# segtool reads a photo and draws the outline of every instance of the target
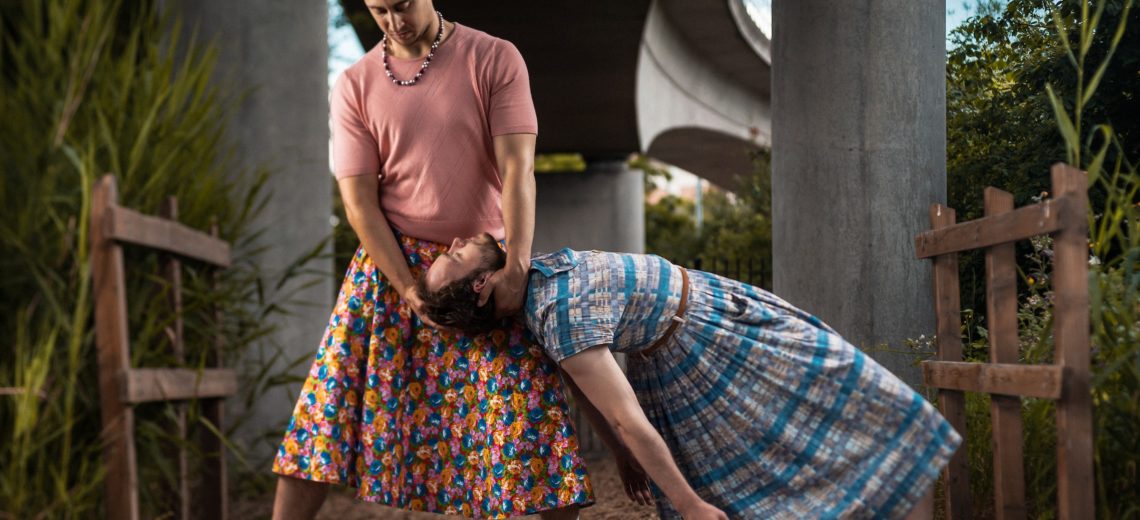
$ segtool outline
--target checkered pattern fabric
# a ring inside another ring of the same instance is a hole
[[[646,359],[631,355],[627,374],[647,416],[666,440],[683,474],[700,495],[735,518],[894,518],[905,514],[929,489],[962,440],[930,403],[815,317],[758,288],[699,271],[690,271],[690,293],[685,320],[665,345]],[[667,326],[676,308],[680,276],[675,267],[653,256],[564,251],[535,259],[527,308],[528,323],[552,356],[560,360],[611,338],[619,338],[617,350],[633,352],[650,346]],[[681,518],[660,493],[657,504],[662,518]]]

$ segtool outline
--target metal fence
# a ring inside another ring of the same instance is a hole
[[[769,261],[757,259],[752,257],[746,258],[716,257],[699,257],[684,263],[686,267],[719,275],[766,289],[770,289],[771,277],[771,267]]]

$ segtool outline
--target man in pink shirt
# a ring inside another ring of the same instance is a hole
[[[593,502],[592,490],[582,462],[555,366],[528,337],[520,322],[504,322],[504,328],[477,337],[437,328],[426,317],[414,281],[446,248],[451,237],[489,233],[506,244],[507,264],[489,282],[499,316],[513,315],[522,307],[534,226],[535,185],[533,163],[537,125],[525,63],[513,44],[444,19],[429,0],[364,0],[385,38],[338,79],[331,94],[334,169],[349,221],[362,243],[347,273],[338,300],[273,466],[279,477],[274,518],[312,518],[324,500],[329,482],[356,487],[359,499],[405,509],[496,519],[540,512],[544,518],[576,518],[578,507]]]

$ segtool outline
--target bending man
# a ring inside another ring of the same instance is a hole
[[[532,258],[524,321],[584,398],[600,412],[599,430],[622,467],[642,467],[653,482],[661,517],[703,517],[711,505],[736,518],[930,517],[933,483],[960,443],[960,437],[930,403],[819,320],[759,288],[700,271],[687,271],[656,256],[565,250]],[[473,331],[498,325],[495,317],[475,304],[504,255],[490,236],[480,235],[467,240],[456,239],[419,282],[429,317],[441,324]],[[646,483],[623,472],[631,498],[643,497]],[[610,352],[629,353],[628,381]]]

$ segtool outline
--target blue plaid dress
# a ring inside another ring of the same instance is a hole
[[[702,497],[734,518],[892,518],[904,515],[926,493],[962,440],[930,403],[819,320],[759,288],[700,271],[692,271],[685,320],[663,347],[646,357],[636,354],[662,337],[679,305],[682,284],[679,268],[656,256],[563,250],[533,258],[525,312],[528,326],[556,362],[600,344],[609,344],[612,351],[630,353],[627,374],[644,411],[666,441],[683,475]],[[658,512],[662,518],[681,518],[656,488]]]

